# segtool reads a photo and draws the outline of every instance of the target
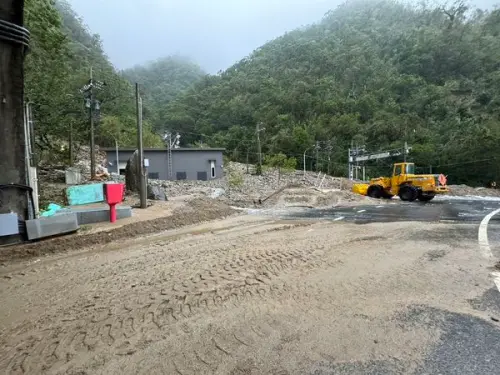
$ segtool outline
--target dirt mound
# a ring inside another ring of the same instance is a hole
[[[0,262],[31,257],[40,256],[46,254],[64,252],[71,250],[77,250],[93,246],[104,245],[112,242],[136,237],[141,235],[145,235],[155,233],[188,225],[200,223],[205,221],[214,220],[232,215],[237,212],[222,202],[211,201],[206,199],[195,199],[188,202],[186,206],[181,209],[174,210],[173,214],[170,216],[129,224],[123,226],[109,231],[93,233],[86,235],[74,235],[59,237],[38,242],[9,247],[5,248],[0,251]]]

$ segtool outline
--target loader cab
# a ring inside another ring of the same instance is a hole
[[[394,166],[393,173],[393,177],[399,176],[402,175],[406,175],[410,174],[411,175],[415,174],[415,167],[414,163],[395,163]]]
[[[394,186],[398,186],[405,182],[407,179],[407,175],[411,175],[415,174],[415,167],[414,163],[395,163],[393,169],[393,174],[391,180],[391,185]]]

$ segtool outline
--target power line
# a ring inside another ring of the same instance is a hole
[[[494,161],[497,159],[495,158],[488,158],[490,159],[485,159],[468,161],[456,163],[451,164],[437,165],[436,168],[451,166],[459,165],[470,164],[478,163],[488,161]]]
[[[436,168],[447,167],[459,165],[465,165],[483,162],[496,160],[496,158],[489,158],[487,159],[476,160],[454,163],[446,164],[442,164],[432,167]],[[304,155],[296,153],[291,153],[287,151],[280,147],[274,146],[273,147],[274,150],[279,151],[283,153],[288,157],[294,157],[299,161]],[[203,133],[186,131],[178,130],[171,130],[181,133],[202,136],[209,139],[213,139],[219,136],[218,134],[211,135],[207,135]],[[249,139],[240,139],[240,137],[235,137],[233,138],[226,138],[226,141],[235,141],[239,140],[237,147],[243,143],[252,141]],[[365,166],[366,168],[373,169],[386,167],[390,167],[394,164],[380,161],[384,165],[380,166]],[[347,166],[349,163],[331,162],[330,160],[331,165],[336,166]],[[318,157],[318,162],[329,163],[328,159]],[[394,152],[401,151],[400,147],[395,149],[386,150],[386,152]],[[308,160],[315,159],[315,156],[305,155]],[[326,144],[330,141],[317,141],[321,144]],[[230,150],[226,151],[231,152],[237,151],[237,148]],[[259,153],[250,152],[248,154],[257,155]],[[270,155],[269,153],[265,153],[265,155]],[[427,168],[425,167],[416,167],[419,168]]]

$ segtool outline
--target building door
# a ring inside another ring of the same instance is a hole
[[[216,161],[212,160],[210,162],[211,166],[211,170],[210,168],[211,174],[211,178],[215,178],[216,176],[215,162]]]
[[[197,172],[197,180],[206,181],[207,181],[208,177],[207,176],[207,172],[205,171],[201,172]]]

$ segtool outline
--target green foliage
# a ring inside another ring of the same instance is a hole
[[[228,177],[228,183],[230,188],[237,188],[242,186],[244,182],[244,179],[242,174],[236,171],[230,171]]]
[[[115,116],[106,116],[101,121],[98,128],[98,143],[104,147],[114,147],[116,140],[120,146],[127,147],[135,147],[137,144],[137,135],[136,118],[133,116],[122,118]],[[144,147],[164,147],[164,143],[160,136],[154,132],[150,123],[144,120],[143,125],[143,143]]]
[[[288,158],[285,154],[281,153],[271,155],[266,155],[264,159],[264,164],[270,167],[279,169],[285,171],[292,171],[296,169],[297,164],[297,160],[292,157]]]
[[[255,170],[255,174],[259,176],[260,175],[262,175],[262,165],[258,163],[256,166]]]
[[[104,53],[99,35],[90,32],[66,0],[25,0],[25,23],[31,34],[30,52],[26,57],[25,74],[26,98],[33,106],[36,142],[39,150],[49,155],[54,155],[69,138],[70,128],[73,132],[73,140],[77,143],[87,143],[89,138],[89,112],[84,106],[84,97],[79,90],[89,81],[91,68],[95,80],[105,82],[106,86],[101,90],[96,90],[95,97],[100,103],[100,119],[96,118],[96,131],[97,143],[103,146],[113,145],[116,138],[123,147],[136,144],[135,104],[133,87],[129,81],[117,73]],[[145,123],[144,136],[145,146],[162,145],[161,138],[153,133],[151,124]]]
[[[265,166],[269,166],[278,170],[278,184],[279,184],[282,172],[285,171],[289,172],[295,170],[297,164],[297,160],[292,157],[288,158],[285,154],[281,153],[271,155],[266,155],[264,161]]]
[[[476,183],[499,178],[496,159],[500,158],[500,75],[500,11],[475,11],[458,2],[450,6],[433,7],[425,3],[414,6],[389,0],[375,2],[355,1],[345,3],[329,13],[317,24],[290,32],[264,45],[226,71],[216,76],[205,76],[164,108],[162,120],[167,128],[182,130],[184,143],[190,144],[202,137],[203,141],[213,146],[226,147],[233,158],[244,162],[247,148],[252,147],[251,162],[256,162],[255,145],[255,125],[262,122],[266,130],[260,133],[263,153],[273,155],[279,153],[295,157],[302,163],[302,154],[317,141],[331,142],[332,148],[323,147],[319,152],[319,168],[341,174],[347,170],[347,151],[352,142],[365,145],[368,151],[402,148],[405,140],[414,148],[410,158],[426,172],[432,164],[434,171],[447,174],[451,183]],[[387,165],[396,160],[388,160],[368,164],[370,176],[385,172]],[[486,163],[471,163],[488,158]]]
[[[190,87],[193,83],[202,78],[205,74],[199,66],[186,59],[179,57],[166,57],[147,64],[143,66],[139,66],[123,71],[122,75],[130,81],[139,83],[143,89],[145,102],[144,113],[144,118],[150,121],[157,131],[162,132],[169,129],[164,128],[165,107],[170,102],[180,93]]]
[[[223,157],[223,161],[225,169],[228,182],[229,189],[241,187],[242,186],[244,182],[244,178],[242,173],[234,168],[231,164],[228,157],[225,154]]]

